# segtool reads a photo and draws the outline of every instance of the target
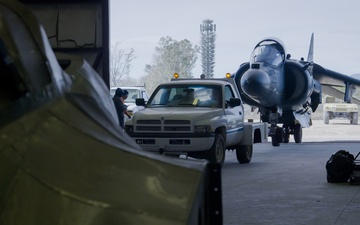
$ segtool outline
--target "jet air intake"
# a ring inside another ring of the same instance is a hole
[[[295,61],[287,60],[285,64],[285,77],[284,75],[286,85],[284,91],[284,95],[282,105],[285,108],[294,108],[294,106],[301,106],[309,98],[312,93],[313,89],[313,79],[311,76],[310,72],[303,67],[305,66],[300,63]]]

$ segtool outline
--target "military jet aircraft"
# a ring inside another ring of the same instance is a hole
[[[176,159],[145,152],[120,128],[113,103],[109,95],[109,91],[104,82],[90,64],[81,57],[73,55],[55,55],[42,26],[28,8],[14,0],[0,0],[0,190],[0,224],[55,224],[76,224],[80,225],[105,224],[222,224],[221,180],[220,167],[206,162]]]
[[[311,126],[311,113],[315,112],[322,100],[322,93],[332,93],[330,95],[343,96],[345,102],[352,102],[352,94],[355,86],[360,86],[360,80],[353,77],[324,68],[313,61],[314,37],[312,33],[307,61],[302,58],[299,60],[291,59],[291,55],[286,53],[285,45],[278,38],[266,38],[262,40],[256,45],[251,54],[249,62],[241,64],[239,68],[233,75],[240,90],[243,101],[248,104],[259,109],[261,121],[270,123],[269,137],[271,136],[273,146],[278,146],[282,143],[288,143],[290,134],[294,135],[294,139],[296,143],[302,143],[302,128]],[[345,87],[344,94],[333,87]],[[277,125],[282,123],[282,127]]]

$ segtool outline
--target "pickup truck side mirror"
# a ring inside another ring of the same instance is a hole
[[[145,102],[144,98],[137,98],[135,101],[136,105],[139,106],[145,106]]]
[[[229,102],[228,100],[228,104],[230,107],[234,107],[242,105],[241,104],[241,100],[238,98],[230,98]]]

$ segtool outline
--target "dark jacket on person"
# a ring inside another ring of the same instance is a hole
[[[124,128],[124,111],[126,108],[121,99],[123,92],[121,88],[118,88],[116,91],[114,96],[113,97],[114,106],[115,106],[119,121],[119,125],[123,128]]]

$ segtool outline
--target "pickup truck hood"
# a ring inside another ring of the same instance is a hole
[[[209,117],[213,118],[217,116],[221,116],[225,115],[223,109],[219,108],[206,108],[194,107],[190,109],[189,107],[162,107],[160,108],[148,108],[141,110],[137,111],[137,112],[134,116],[135,121],[136,120],[149,119],[173,119],[180,120],[178,119],[185,120],[201,120],[206,118]]]
[[[143,108],[142,106],[138,106],[134,103],[125,103],[126,107],[127,105],[127,110],[130,111],[134,111],[134,109]]]

